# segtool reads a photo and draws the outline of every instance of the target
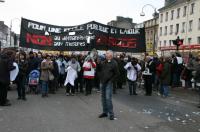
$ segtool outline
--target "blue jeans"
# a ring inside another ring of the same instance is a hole
[[[169,94],[169,86],[165,85],[162,85],[162,91],[164,96],[168,96]]]
[[[103,84],[101,86],[101,95],[102,101],[103,113],[109,114],[110,116],[114,116],[113,108],[112,99],[112,95],[113,89],[112,82],[107,82],[109,83]]]
[[[46,81],[42,81],[42,94],[48,94],[48,82]]]

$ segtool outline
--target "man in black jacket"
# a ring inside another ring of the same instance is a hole
[[[196,60],[198,60],[198,68],[197,66],[196,72],[194,77],[196,84],[196,85],[199,89],[199,103],[198,108],[200,108],[200,57]]]
[[[30,50],[29,55],[28,64],[27,75],[29,75],[31,71],[36,70],[39,68],[39,60],[36,60],[38,59],[34,57],[34,53],[31,51]]]
[[[0,54],[0,106],[8,106],[12,105],[8,102],[7,97],[7,93],[10,82],[10,71],[14,70],[16,68],[13,65],[13,61],[11,57],[13,53],[14,52],[9,51],[5,52]]]
[[[110,120],[114,120],[114,116],[112,100],[112,94],[113,88],[112,83],[113,85],[113,80],[114,80],[118,77],[119,73],[117,62],[113,59],[113,52],[109,50],[109,51],[106,52],[106,61],[101,64],[101,78],[100,78],[102,86],[101,85],[102,102],[103,112],[100,116],[99,114],[99,118],[107,117],[109,113],[109,116]]]

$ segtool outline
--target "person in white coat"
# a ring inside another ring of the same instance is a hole
[[[136,90],[136,82],[138,74],[138,73],[141,69],[141,67],[138,63],[136,58],[132,58],[130,63],[129,61],[124,67],[127,71],[127,75],[129,90],[130,95],[137,95]]]
[[[66,86],[66,94],[67,96],[71,95],[74,96],[75,92],[75,86],[74,88],[75,84],[75,81],[78,76],[77,73],[76,69],[75,71],[70,65],[66,70],[67,74],[64,86]]]

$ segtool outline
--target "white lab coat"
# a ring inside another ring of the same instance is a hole
[[[66,86],[69,82],[73,87],[74,85],[75,79],[78,77],[77,72],[78,71],[74,70],[71,66],[69,66],[66,71],[67,71],[67,75],[64,85]]]
[[[137,79],[137,72],[139,72],[141,70],[141,66],[138,64],[136,66],[137,70],[136,72],[136,70],[131,63],[132,62],[128,62],[124,67],[127,71],[127,78],[131,81],[136,81]]]

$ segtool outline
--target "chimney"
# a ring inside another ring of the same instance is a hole
[[[165,6],[167,6],[171,4],[171,3],[177,1],[175,0],[165,0]]]

